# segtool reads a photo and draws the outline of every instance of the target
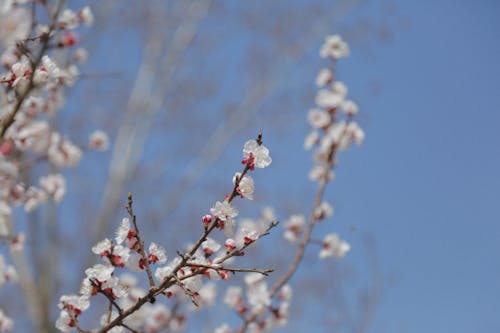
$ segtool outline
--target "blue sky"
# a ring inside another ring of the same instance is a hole
[[[357,208],[352,208],[347,218],[356,221],[376,237],[382,270],[397,277],[384,291],[378,317],[373,332],[495,332],[500,328],[498,316],[500,289],[498,279],[500,264],[498,260],[500,232],[498,208],[500,177],[499,120],[498,107],[500,100],[500,65],[498,61],[500,29],[498,24],[499,4],[492,1],[442,1],[436,2],[406,1],[397,3],[401,11],[411,19],[411,29],[395,34],[393,42],[376,49],[376,60],[372,63],[357,61],[356,48],[346,71],[358,82],[365,77],[375,76],[380,78],[384,90],[378,98],[362,97],[363,108],[369,115],[366,124],[367,139],[362,149],[349,157],[349,175],[357,188],[355,193],[343,193],[340,200],[353,203]]]

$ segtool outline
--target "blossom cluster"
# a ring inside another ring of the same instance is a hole
[[[55,128],[52,120],[65,105],[65,89],[74,85],[80,74],[78,66],[87,60],[87,51],[78,45],[78,29],[80,25],[90,26],[93,22],[93,14],[89,7],[85,7],[75,12],[61,6],[62,2],[53,7],[44,7],[26,0],[3,1],[0,10],[0,31],[9,33],[0,34],[0,64],[4,71],[0,76],[0,208],[0,237],[9,238],[15,230],[10,222],[13,206],[22,205],[27,212],[31,212],[50,198],[57,203],[62,200],[66,191],[66,182],[64,176],[56,170],[76,166],[82,157],[84,147],[103,151],[109,145],[105,132],[97,131],[91,134],[89,145],[77,145]],[[47,161],[56,172],[40,176],[37,183],[26,183],[22,178],[22,172],[42,161]],[[31,14],[38,5],[48,11],[49,21],[44,23],[39,22],[40,18]]]
[[[347,98],[348,89],[345,84],[335,78],[335,66],[338,60],[349,55],[350,50],[348,44],[338,35],[327,36],[320,50],[320,57],[330,59],[332,66],[320,70],[316,78],[316,83],[319,88],[315,100],[317,107],[309,110],[307,118],[312,130],[304,142],[304,148],[308,150],[314,148],[314,165],[309,174],[310,179],[321,183],[334,180],[333,168],[337,162],[337,152],[347,150],[354,143],[360,145],[366,136],[359,124],[353,119],[359,112],[357,103]],[[350,248],[348,243],[339,239],[337,234],[327,234],[322,241],[322,249],[319,254],[319,258],[333,257],[342,258]],[[296,241],[301,234],[306,219],[292,216],[286,224],[285,238],[291,241]],[[333,214],[333,209],[329,203],[323,201],[313,212],[314,219],[319,221]]]
[[[63,6],[64,1],[0,0],[0,239],[8,243],[12,251],[23,250],[24,235],[13,222],[13,208],[21,205],[28,214],[49,200],[59,204],[66,193],[66,179],[59,170],[77,165],[81,159],[84,149],[105,150],[109,141],[105,132],[97,131],[90,136],[90,142],[78,145],[56,128],[54,119],[65,106],[65,92],[68,87],[72,87],[80,76],[79,66],[85,63],[88,55],[86,50],[79,45],[80,26],[91,26],[94,18],[91,9],[87,6],[75,11]],[[6,330],[14,324],[1,312],[0,331]],[[48,162],[50,172],[41,173],[32,171],[35,166],[43,162]],[[26,174],[39,175],[37,179],[27,181]]]
[[[105,264],[97,264],[85,270],[86,278],[82,281],[80,295],[61,295],[59,306],[61,312],[55,326],[65,333],[78,326],[78,318],[90,305],[91,297],[101,293],[111,300],[116,301],[124,308],[146,294],[146,291],[137,287],[137,280],[131,275],[125,273],[118,277],[117,268],[125,268],[132,272],[143,271],[147,265],[164,264],[167,260],[166,250],[155,243],[150,243],[146,256],[141,256],[137,231],[132,227],[129,218],[124,218],[117,230],[114,240],[106,239],[98,243],[92,248],[92,252],[100,256]],[[152,327],[157,327],[158,323],[153,321],[143,313],[138,313],[135,317],[143,316],[145,332],[156,332]],[[141,311],[151,311],[160,313],[163,308],[154,306]],[[114,332],[120,332],[124,328],[117,328]],[[162,318],[169,315],[165,312]]]
[[[81,331],[80,318],[83,312],[89,308],[92,297],[102,294],[110,303],[109,311],[103,315],[99,332],[123,332],[127,330],[143,331],[151,333],[166,329],[177,331],[182,329],[189,312],[213,304],[217,295],[216,281],[228,281],[236,272],[252,272],[254,276],[252,286],[247,293],[250,305],[254,306],[255,311],[268,304],[262,299],[265,295],[265,282],[259,283],[255,276],[267,275],[271,270],[248,269],[229,266],[235,258],[243,256],[246,248],[268,233],[275,224],[273,210],[265,209],[260,220],[254,221],[244,219],[237,223],[238,210],[232,204],[233,199],[239,197],[252,200],[254,191],[254,180],[248,173],[256,168],[264,168],[270,165],[272,161],[268,150],[262,143],[262,138],[260,134],[257,140],[249,140],[244,145],[242,163],[245,169],[233,176],[233,191],[222,201],[217,201],[207,214],[202,217],[203,234],[197,243],[188,245],[186,251],[168,261],[165,249],[156,243],[150,243],[146,250],[138,228],[138,224],[132,206],[132,198],[130,194],[127,208],[130,218],[123,218],[113,240],[107,238],[99,242],[92,248],[92,252],[101,257],[104,263],[97,264],[85,270],[85,276],[79,295],[61,295],[59,306],[60,314],[55,326],[62,332],[68,332],[74,329]],[[141,288],[135,275],[139,272],[145,272],[149,283],[149,289]],[[176,304],[172,309],[165,305],[167,301]],[[284,319],[286,305],[282,305],[282,315]],[[224,230],[218,237],[215,230]],[[215,240],[223,234],[222,241]]]
[[[245,286],[245,290],[238,286],[231,286],[226,291],[224,299],[224,303],[235,310],[240,316],[255,315],[262,315],[266,310],[270,310],[271,315],[265,317],[257,322],[251,323],[248,327],[249,332],[258,332],[267,331],[284,326],[288,323],[289,308],[293,293],[291,286],[287,284],[282,287],[279,292],[274,303],[269,293],[268,285],[261,275],[254,273],[249,273],[244,277]],[[228,324],[222,324],[214,330],[214,333],[233,333]]]

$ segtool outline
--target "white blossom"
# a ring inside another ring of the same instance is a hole
[[[271,304],[271,299],[268,290],[266,282],[260,282],[255,284],[250,285],[247,289],[246,295],[247,295],[248,302],[252,307],[252,313],[259,313]]]
[[[14,283],[18,281],[18,275],[14,267],[5,263],[5,259],[1,254],[0,256],[0,287],[4,285],[7,281],[14,282]]]
[[[114,271],[114,267],[109,265],[107,265],[97,264],[92,267],[85,270],[85,273],[89,279],[95,280],[101,283],[111,279],[111,275]]]
[[[333,74],[331,70],[327,68],[322,68],[324,69],[321,69],[316,78],[316,82],[317,86],[321,87],[325,86],[333,81]]]
[[[217,201],[214,207],[210,209],[212,215],[217,217],[221,221],[223,222],[224,226],[224,232],[227,237],[232,237],[233,231],[235,224],[233,220],[238,214],[238,210],[230,205],[230,203],[226,200],[222,202]]]
[[[149,254],[148,259],[150,263],[157,263],[162,264],[166,262],[167,258],[166,252],[164,248],[160,246],[153,242],[152,242],[149,247]]]
[[[75,166],[79,161],[83,152],[76,146],[68,140],[63,138],[57,133],[53,133],[51,137],[50,144],[48,151],[48,155],[50,162],[59,167],[68,167]]]
[[[84,296],[78,295],[62,295],[58,305],[59,309],[64,310],[76,316],[80,313],[77,312],[83,312],[89,307],[90,303],[88,298]]]
[[[43,190],[49,195],[53,197],[55,202],[58,203],[61,201],[66,191],[66,187],[65,178],[60,174],[52,174],[47,176],[40,178],[40,185]]]
[[[239,184],[237,190],[240,195],[250,200],[253,200],[254,186],[254,182],[252,177],[250,176],[244,176],[243,178],[239,180]],[[236,179],[241,177],[241,173],[236,173],[233,178],[233,184],[237,183],[236,182]]]
[[[343,258],[350,249],[350,245],[348,242],[344,241],[339,238],[338,234],[334,233],[326,235],[323,241],[323,247],[319,253],[319,258],[326,258],[330,257],[339,258]]]
[[[12,212],[10,207],[5,201],[1,200],[0,201],[0,237],[4,237],[9,235],[11,231],[11,214]]]
[[[283,235],[285,239],[291,242],[296,242],[299,238],[299,237],[303,230],[303,227],[305,223],[305,219],[304,215],[298,214],[296,215],[291,215],[289,219],[285,221],[284,226],[286,230],[285,230]]]
[[[115,235],[115,239],[117,244],[121,244],[127,237],[131,229],[130,226],[130,222],[128,218],[123,218],[121,222],[119,227],[117,229]]]
[[[224,299],[224,303],[233,308],[237,308],[242,302],[243,301],[242,296],[242,288],[240,287],[235,286],[231,286],[227,288],[226,293]]]
[[[29,149],[37,153],[42,153],[46,151],[50,141],[50,129],[49,124],[45,121],[30,121],[28,124],[15,133],[9,132],[9,136],[13,139],[15,144],[17,148],[24,151]],[[32,99],[30,99],[31,105],[33,105],[33,102],[40,103]]]
[[[59,16],[58,24],[60,28],[65,29],[72,29],[77,28],[79,24],[79,20],[77,16],[72,10],[68,9],[64,9],[60,15]]]
[[[229,326],[230,325],[228,325],[224,323],[216,328],[213,332],[214,333],[233,333],[233,332]]]
[[[216,252],[221,248],[221,245],[210,237],[206,237],[208,238],[201,244],[201,247],[203,251],[207,256],[211,255]]]
[[[80,47],[76,49],[73,55],[74,60],[81,64],[86,62],[88,58],[88,51],[84,48]]]
[[[217,293],[217,287],[215,283],[209,282],[202,286],[198,291],[199,296],[197,300],[199,305],[208,307],[213,305],[216,299]]]
[[[81,22],[86,25],[90,27],[93,23],[94,19],[93,14],[89,6],[86,6],[83,8],[78,12],[78,16]]]
[[[314,130],[307,135],[304,141],[304,149],[308,150],[312,148],[313,146],[319,142],[319,133],[315,130]]]
[[[308,114],[308,120],[310,124],[313,128],[323,128],[329,125],[331,121],[331,117],[329,113],[325,111],[318,109],[311,109]]]
[[[342,83],[337,81],[332,84],[331,89],[322,89],[318,91],[315,101],[318,106],[329,109],[333,109],[338,107],[342,105],[347,94],[347,87]]]
[[[99,242],[94,246],[92,248],[92,252],[103,257],[107,256],[111,254],[111,249],[113,245],[112,241],[107,238]]]
[[[248,140],[245,144],[243,149],[244,161],[248,160],[249,162],[253,157],[253,165],[258,168],[264,168],[270,165],[273,159],[269,155],[269,150],[264,146],[258,144],[256,140]]]
[[[355,102],[350,100],[347,100],[342,103],[342,108],[345,113],[349,116],[352,116],[357,114],[358,112],[358,106]]]
[[[333,207],[327,202],[323,202],[317,207],[316,208],[314,212],[314,215],[317,220],[320,220],[331,216],[332,214],[333,216]]]
[[[155,274],[155,278],[160,282],[164,280],[172,273],[173,269],[174,268],[170,265],[168,266],[160,267],[156,269]]]
[[[333,145],[338,145],[340,149],[345,149],[345,144],[341,144],[341,140],[345,136],[345,132],[347,127],[346,121],[341,121],[336,123],[329,127],[323,138],[321,142],[321,149],[326,152]]]
[[[24,207],[25,211],[30,212],[32,211],[47,200],[47,196],[45,192],[32,186],[30,187],[29,187],[25,194],[25,202]]]
[[[73,328],[73,320],[70,316],[66,311],[61,311],[57,320],[56,321],[55,325],[57,329],[63,332],[69,332],[74,329]]]
[[[364,141],[365,135],[365,134],[361,127],[355,122],[350,122],[347,127],[346,131],[347,131],[354,142],[359,145]]]
[[[326,178],[329,182],[335,178],[335,175],[333,171],[323,165],[318,164],[313,166],[309,173],[309,179],[313,181],[317,181],[323,179],[326,175]]]
[[[245,284],[249,287],[253,285],[255,285],[263,281],[264,277],[262,274],[256,272],[253,272],[245,274],[244,280]]]
[[[285,284],[281,289],[278,295],[279,298],[283,299],[288,302],[291,301],[293,295],[293,291],[290,285],[291,284]]]
[[[7,10],[1,11],[2,3],[6,4],[11,1],[5,1],[0,1],[0,43],[3,43],[5,45],[11,45],[15,44],[19,40],[28,37],[29,32],[31,27],[31,15],[30,11],[22,7],[10,8]]]
[[[90,136],[89,141],[89,147],[92,149],[100,151],[106,151],[109,147],[109,138],[107,134],[103,131],[99,130],[95,130]]]
[[[320,56],[323,58],[330,57],[334,59],[339,59],[348,56],[350,52],[349,46],[342,39],[339,35],[330,35],[325,38],[325,41],[320,50]]]

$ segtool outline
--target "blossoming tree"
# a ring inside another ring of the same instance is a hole
[[[38,290],[36,278],[30,273],[26,239],[33,241],[34,236],[18,222],[19,206],[27,215],[42,209],[49,211],[64,199],[67,187],[71,189],[62,171],[78,164],[86,151],[107,151],[112,142],[103,130],[95,128],[86,142],[76,142],[58,126],[58,117],[65,107],[65,94],[81,76],[78,66],[87,60],[88,53],[80,44],[80,33],[94,22],[92,10],[87,6],[77,9],[67,9],[65,1],[2,0],[0,4],[0,62],[4,70],[0,78],[0,234],[10,253],[0,256],[0,285],[19,282],[35,329],[41,332],[51,331],[54,327],[63,332],[141,332],[182,331],[189,321],[195,320],[201,308],[209,308],[218,302],[226,304],[241,319],[238,323],[222,320],[206,330],[220,333],[235,332],[265,332],[287,325],[294,291],[293,276],[301,267],[306,248],[316,246],[318,259],[343,258],[350,250],[349,243],[332,230],[327,233],[315,233],[315,226],[332,217],[333,207],[324,196],[326,186],[333,181],[339,153],[364,140],[364,132],[355,120],[358,110],[357,104],[347,98],[347,87],[337,79],[336,68],[338,60],[349,55],[349,47],[339,35],[327,36],[318,55],[330,63],[317,74],[316,84],[319,88],[314,102],[317,106],[308,112],[306,117],[312,129],[305,139],[303,148],[314,151],[309,179],[317,183],[317,189],[309,211],[282,218],[282,224],[270,208],[266,208],[257,220],[239,219],[238,200],[253,200],[258,183],[253,176],[272,164],[272,155],[262,133],[246,141],[242,147],[241,170],[223,170],[232,174],[232,184],[224,198],[214,198],[212,207],[196,207],[200,211],[198,230],[192,230],[184,250],[171,249],[168,245],[150,241],[142,226],[146,223],[136,212],[132,194],[121,193],[122,201],[126,197],[126,215],[117,226],[115,234],[87,246],[95,256],[93,262],[80,273],[83,277],[79,290],[58,295],[59,317],[52,322],[44,300],[51,298],[56,278],[43,270],[40,278],[51,279],[46,290]],[[267,264],[259,268],[249,267],[247,252],[260,245],[266,237],[294,244],[294,251],[284,273]],[[9,315],[10,309],[0,309],[0,332],[14,330],[14,322]],[[43,259],[40,265],[49,267],[56,258],[55,254]],[[243,285],[239,285],[233,276],[243,276]],[[199,15],[207,10],[202,6],[193,11]]]

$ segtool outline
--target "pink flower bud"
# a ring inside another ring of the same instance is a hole
[[[204,228],[208,228],[208,227],[212,220],[212,216],[208,214],[202,217],[202,220]]]
[[[78,41],[78,37],[75,33],[71,31],[67,31],[63,36],[61,39],[59,44],[63,47],[72,46],[76,45]]]
[[[1,146],[0,144],[0,153],[4,156],[5,156],[9,155],[12,151],[12,143],[10,141],[6,141],[8,142],[4,142]]]
[[[235,249],[236,247],[236,243],[234,239],[233,239],[230,238],[226,240],[224,246],[226,247],[227,251],[231,251]]]

